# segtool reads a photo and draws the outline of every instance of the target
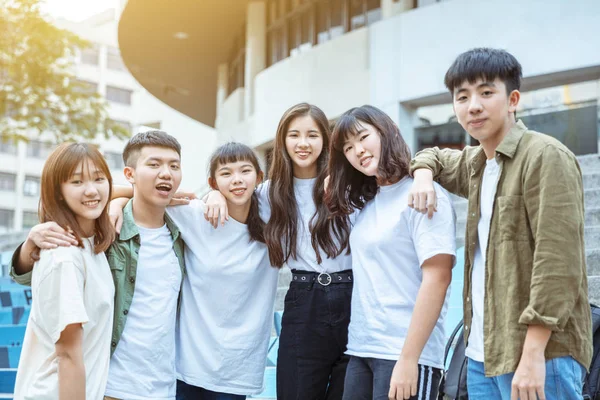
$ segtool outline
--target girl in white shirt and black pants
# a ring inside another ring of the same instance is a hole
[[[341,116],[334,128],[330,150],[330,179],[326,200],[333,214],[339,216],[360,210],[350,236],[354,281],[347,353],[351,356],[346,375],[344,394],[344,400],[381,399],[436,399],[442,371],[445,343],[444,322],[455,251],[455,219],[450,199],[440,186],[436,186],[438,199],[437,214],[431,219],[408,206],[406,201],[413,181],[408,175],[410,151],[393,121],[385,113],[371,106],[363,106],[350,110]]]

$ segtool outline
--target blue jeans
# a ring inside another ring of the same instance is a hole
[[[176,396],[176,400],[242,400],[246,399],[246,395],[239,395],[215,392],[199,387],[194,386],[186,383],[178,379],[177,383]]]
[[[567,356],[548,360],[546,363],[546,379],[544,391],[547,400],[580,400],[583,398],[582,393],[583,383],[586,372],[585,368],[571,357]],[[506,374],[494,377],[485,377],[484,368],[483,363],[468,359],[467,380],[467,385],[469,397],[475,399],[495,399],[510,400],[511,396],[511,386],[514,373]]]

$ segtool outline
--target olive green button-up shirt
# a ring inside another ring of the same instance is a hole
[[[549,136],[528,130],[520,120],[512,128],[497,148],[495,156],[500,168],[486,253],[484,315],[484,363],[486,376],[496,376],[515,371],[520,360],[528,325],[541,325],[553,331],[545,352],[546,359],[571,356],[588,369],[592,356],[592,342],[591,321],[587,290],[587,277],[584,238],[584,196],[581,171],[574,155],[562,144]],[[451,192],[469,200],[465,240],[465,263],[463,296],[465,341],[468,342],[472,319],[471,278],[475,250],[478,243],[478,224],[480,216],[480,188],[487,158],[480,145],[459,150],[431,148],[418,152],[410,164],[411,175],[416,169],[427,168],[433,172],[434,179]]]
[[[134,200],[130,200],[123,211],[123,223],[120,233],[113,243],[105,253],[112,273],[115,287],[114,315],[111,348],[111,357],[114,352],[122,335],[132,301],[135,289],[138,255],[140,247],[140,238],[139,231],[133,217],[132,204]],[[165,222],[172,236],[174,250],[180,265],[183,278],[185,273],[184,254],[184,244],[177,227],[173,221],[165,213]],[[20,250],[20,246],[14,254],[10,274],[18,284],[31,285],[31,272],[17,276],[14,270],[14,264]]]

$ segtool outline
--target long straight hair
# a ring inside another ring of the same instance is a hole
[[[356,209],[362,209],[366,203],[374,198],[378,190],[377,178],[373,176],[367,176],[355,169],[348,161],[343,151],[343,145],[347,138],[358,134],[362,128],[362,124],[368,124],[374,127],[379,134],[381,143],[381,151],[378,168],[378,175],[381,180],[393,183],[398,181],[409,174],[409,165],[411,158],[410,149],[402,137],[399,128],[387,114],[375,107],[368,105],[350,109],[339,118],[333,130],[329,164],[330,177],[326,200],[328,206],[333,215],[337,216],[350,214]]]
[[[108,200],[112,197],[112,176],[104,158],[94,145],[83,143],[64,143],[56,148],[50,155],[46,161],[41,175],[41,194],[38,214],[41,223],[52,221],[56,223],[66,230],[71,229],[80,247],[84,246],[82,240],[86,235],[78,222],[75,214],[67,205],[63,198],[61,185],[69,180],[78,166],[90,160],[105,176],[109,185]],[[94,236],[94,253],[97,254],[108,249],[115,237],[115,232],[108,215],[108,201],[100,215],[95,221]],[[38,251],[31,255],[36,261],[40,256]]]
[[[257,179],[263,174],[259,164],[257,156],[251,148],[243,144],[235,142],[229,142],[216,149],[211,156],[209,164],[209,175],[213,181],[216,179],[216,172],[219,166],[229,163],[233,163],[243,161],[250,162],[256,170]],[[265,224],[260,217],[259,212],[259,203],[257,195],[255,191],[252,192],[250,209],[246,223],[250,237],[250,241],[255,241],[265,243],[264,229]]]
[[[333,258],[342,253],[344,249],[348,247],[349,224],[345,223],[347,216],[332,217],[323,199],[325,194],[324,183],[327,173],[329,138],[330,134],[329,123],[323,111],[313,105],[305,103],[300,103],[287,110],[283,115],[278,125],[269,176],[271,180],[268,193],[271,210],[271,217],[265,228],[265,237],[270,259],[272,265],[281,268],[288,258],[297,259],[298,207],[295,196],[293,181],[293,163],[286,149],[285,142],[288,130],[292,121],[299,117],[310,116],[316,124],[323,139],[323,149],[317,160],[317,176],[312,195],[316,210],[309,223],[311,238],[311,244],[314,249],[319,265],[322,261],[321,248],[328,258]]]

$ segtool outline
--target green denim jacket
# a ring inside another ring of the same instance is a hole
[[[520,120],[514,126],[496,149],[496,159],[501,169],[494,202],[486,254],[484,316],[484,362],[486,376],[496,376],[515,371],[520,360],[528,325],[541,325],[553,331],[545,352],[546,359],[571,356],[585,367],[589,367],[592,355],[591,317],[589,308],[584,237],[584,196],[581,171],[574,155],[562,144],[549,136],[528,130]],[[458,150],[431,148],[417,153],[410,166],[411,175],[416,169],[427,168],[433,172],[434,179],[450,192],[469,199],[465,241],[465,260],[463,302],[464,307],[465,339],[467,343],[472,320],[471,277],[475,249],[478,242],[478,223],[480,216],[480,188],[486,163],[486,156],[481,146]]]
[[[135,289],[138,255],[140,247],[140,234],[133,218],[132,205],[133,201],[131,199],[124,208],[123,223],[120,233],[113,243],[105,253],[112,273],[115,287],[115,297],[113,327],[111,347],[111,357],[115,350],[123,332],[129,309],[131,305]],[[173,248],[178,259],[183,278],[185,273],[184,254],[184,244],[177,227],[171,219],[165,213],[165,221],[173,239]],[[31,272],[17,276],[14,270],[15,257],[19,254],[20,246],[13,256],[10,275],[18,284],[31,285]]]

